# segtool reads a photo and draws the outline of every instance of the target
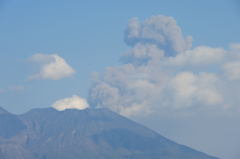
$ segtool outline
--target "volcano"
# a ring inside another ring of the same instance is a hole
[[[122,116],[107,109],[95,109],[91,108],[83,110],[69,109],[62,111],[58,111],[52,108],[33,109],[26,113],[25,114],[17,115],[12,114],[1,108],[0,109],[0,159],[217,159],[217,158],[198,151],[186,146],[179,144],[164,137],[150,129],[149,129],[144,126]]]

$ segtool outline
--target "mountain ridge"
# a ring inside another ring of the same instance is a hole
[[[20,129],[14,130],[14,133],[10,136],[5,136],[0,134],[0,158],[3,159],[65,159],[92,159],[96,158],[101,159],[160,159],[212,159],[218,159],[198,151],[170,140],[136,122],[126,118],[108,109],[96,109],[92,108],[83,110],[70,109],[62,111],[58,111],[53,108],[37,108],[20,115],[16,115],[10,114],[11,117],[17,120],[18,125],[25,125]],[[7,153],[10,149],[16,151],[14,157],[14,153]],[[4,120],[0,125],[4,125]],[[0,114],[0,118],[4,115]],[[1,128],[0,132],[4,130]],[[9,122],[7,119],[5,122]]]
[[[4,109],[4,108],[0,106],[0,114],[3,114],[10,113]]]

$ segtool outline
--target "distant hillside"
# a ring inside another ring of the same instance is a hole
[[[182,145],[178,144],[139,124],[110,111],[106,109],[95,109],[75,110],[71,109],[63,111],[58,111],[52,108],[38,109],[34,109],[22,115],[12,115],[0,107],[0,159],[217,159],[216,157],[212,157],[203,153]]]

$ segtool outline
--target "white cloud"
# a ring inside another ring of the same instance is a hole
[[[240,60],[238,61],[234,61],[228,62],[223,65],[223,68],[228,79],[229,78],[231,80],[240,80]]]
[[[224,49],[220,48],[213,48],[205,46],[199,46],[195,48],[194,48],[191,50],[186,51],[181,54],[180,54],[175,57],[169,58],[169,59],[168,63],[172,65],[185,65],[189,66],[192,65],[192,66],[196,65],[201,66],[205,66],[209,64],[215,64],[220,62],[223,61],[226,54],[226,52]]]
[[[75,95],[74,95],[71,97],[58,100],[57,101],[53,103],[52,107],[60,111],[62,111],[66,109],[77,109],[82,110],[88,108],[89,106],[86,100],[85,99]]]
[[[215,74],[205,73],[201,73],[196,75],[190,72],[182,72],[178,74],[171,80],[170,84],[173,91],[173,95],[175,96],[175,102],[178,107],[185,106],[185,107],[194,105],[194,103],[197,107],[197,103],[201,103],[204,105],[211,105],[220,104],[223,100],[221,95],[215,87],[215,83],[216,83],[218,79]]]
[[[240,43],[234,43],[230,44],[230,49],[237,51],[240,51]]]
[[[48,54],[50,55],[44,54],[35,54],[29,59],[33,62],[40,64],[40,69],[39,73],[33,75],[28,78],[32,80],[35,79],[43,79],[58,80],[62,78],[68,77],[72,75],[75,71],[74,70],[63,58],[56,54]]]

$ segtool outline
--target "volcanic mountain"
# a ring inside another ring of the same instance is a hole
[[[18,115],[12,114],[1,108],[0,109],[0,159],[218,159],[216,158],[192,149],[186,146],[178,144],[143,126],[137,123],[115,113],[107,109],[87,109],[83,110],[69,109],[62,111],[58,111],[52,108],[34,109],[24,114]]]

